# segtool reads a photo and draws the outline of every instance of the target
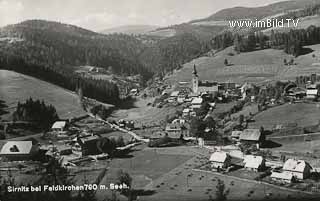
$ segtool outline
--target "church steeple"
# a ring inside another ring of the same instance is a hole
[[[192,74],[195,76],[199,76],[197,74],[196,65],[194,64],[193,70]]]
[[[199,80],[197,73],[196,66],[194,63],[194,68],[192,74],[193,74],[192,79],[192,90],[195,94],[196,93],[198,92],[198,88]]]

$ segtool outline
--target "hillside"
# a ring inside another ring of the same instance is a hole
[[[308,46],[304,48],[309,48],[314,52],[299,56],[295,58],[291,55],[286,54],[281,50],[267,49],[244,53],[235,54],[232,46],[226,49],[217,53],[211,57],[205,56],[197,58],[186,64],[180,69],[167,76],[166,81],[170,83],[176,83],[180,81],[190,81],[194,64],[196,65],[199,76],[201,80],[205,80],[228,81],[241,83],[247,81],[256,83],[276,80],[291,79],[295,79],[295,76],[304,75],[309,75],[312,73],[320,73],[320,67],[316,64],[320,62],[320,44],[316,45]],[[289,60],[293,58],[296,65],[287,66],[283,64],[283,59]],[[224,66],[224,61],[225,57],[229,62],[229,66]],[[235,56],[230,56],[231,52]]]
[[[275,15],[281,13],[287,12],[291,10],[301,9],[314,4],[316,3],[320,3],[320,1],[318,0],[295,0],[291,1],[287,1],[271,4],[266,6],[258,7],[250,8],[252,7],[236,7],[232,8],[224,9],[208,17],[203,19],[195,20],[191,21],[191,23],[206,21],[220,21],[234,19],[261,19],[265,17]]]
[[[121,26],[107,29],[100,31],[101,33],[105,34],[109,34],[118,33],[127,34],[131,35],[131,34],[135,35],[146,34],[160,27],[156,26],[148,25],[129,25],[127,26]]]
[[[14,110],[17,105],[18,101],[23,102],[27,99],[31,97],[34,99],[38,99],[43,100],[47,103],[54,105],[57,110],[58,114],[60,118],[68,118],[78,116],[85,115],[86,113],[80,106],[77,95],[52,84],[42,81],[32,77],[13,72],[12,71],[0,70],[0,99],[5,101],[5,104],[7,104],[10,112],[5,118],[10,116],[10,113],[14,111]]]
[[[29,20],[16,24],[7,26],[0,29],[0,38],[16,38],[20,39],[19,41],[5,40],[1,40],[0,55],[2,62],[14,59],[21,59],[30,64],[39,65],[57,69],[63,67],[65,70],[67,66],[77,66],[89,64],[106,68],[112,66],[113,72],[117,74],[128,74],[126,75],[141,74],[146,78],[150,78],[150,73],[146,69],[136,58],[145,47],[140,41],[133,37],[121,34],[106,35],[100,34],[71,25],[41,20]]]

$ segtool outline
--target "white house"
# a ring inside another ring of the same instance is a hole
[[[318,96],[318,89],[310,88],[308,88],[306,94],[306,98],[309,99],[316,99]]]
[[[272,174],[270,176],[272,180],[277,181],[283,183],[292,183],[294,181],[294,177],[293,174],[292,174],[288,172],[272,172]]]
[[[242,131],[236,130],[235,130],[231,132],[231,139],[237,141],[239,141],[240,136],[242,133]]]
[[[188,117],[190,114],[191,110],[189,108],[185,108],[184,110],[183,108],[182,115],[184,117]]]
[[[191,108],[197,109],[201,108],[202,102],[203,104],[203,99],[199,97],[197,97],[193,99],[191,103]]]
[[[52,131],[60,133],[65,131],[66,125],[67,125],[66,121],[56,121],[52,126]]]
[[[303,160],[288,159],[284,164],[283,167],[283,171],[286,172],[293,174],[293,176],[297,178],[298,179],[302,180],[309,177],[311,172],[312,167],[311,167],[309,163],[308,163]]]
[[[17,161],[30,160],[35,153],[39,150],[38,147],[39,146],[33,146],[32,141],[7,141],[3,146],[0,152],[0,156],[3,157],[7,158],[8,160]]]
[[[209,162],[210,160],[211,166],[211,167],[216,168],[228,168],[226,167],[230,166],[231,162],[231,158],[229,154],[225,152],[214,152],[210,157]]]
[[[249,155],[245,155],[244,160],[245,165],[245,169],[257,172],[263,170],[265,167],[265,159],[261,156]]]

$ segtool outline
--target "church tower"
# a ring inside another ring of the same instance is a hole
[[[192,87],[193,93],[197,93],[198,92],[198,88],[199,80],[197,73],[196,67],[194,64],[194,68],[192,74]]]

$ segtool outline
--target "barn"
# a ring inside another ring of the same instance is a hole
[[[3,146],[0,152],[0,156],[3,157],[4,157],[11,161],[20,161],[31,160],[33,156],[37,153],[39,149],[37,145],[33,145],[32,141],[7,141]]]

